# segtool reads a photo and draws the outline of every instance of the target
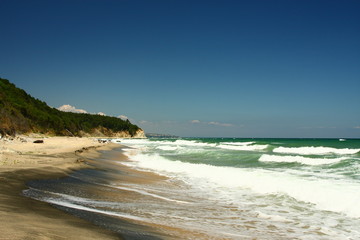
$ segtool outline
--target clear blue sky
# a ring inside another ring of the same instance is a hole
[[[8,79],[34,96],[55,107],[67,104],[92,112],[103,112],[112,116],[125,115],[148,132],[166,133],[185,136],[276,137],[360,137],[360,1],[302,0],[271,1],[267,0],[230,1],[144,0],[57,0],[33,1],[0,0],[0,76]]]

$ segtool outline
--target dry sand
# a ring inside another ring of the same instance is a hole
[[[92,138],[59,137],[43,138],[44,143],[32,143],[39,138],[20,137],[10,141],[0,139],[0,239],[123,239],[119,235],[104,229],[98,227],[84,220],[75,217],[52,207],[48,204],[25,197],[21,193],[26,187],[25,183],[30,180],[66,177],[71,171],[89,166],[83,163],[85,158],[89,156],[93,157],[96,153],[95,149],[109,150],[119,145],[113,144],[99,143],[96,139]]]

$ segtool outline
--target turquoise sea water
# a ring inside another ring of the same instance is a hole
[[[184,139],[127,139],[113,140],[127,146],[122,150],[131,161],[121,162],[131,168],[156,173],[167,177],[167,180],[146,184],[122,182],[116,178],[117,171],[115,167],[106,174],[79,172],[74,174],[71,178],[103,187],[111,187],[113,191],[125,191],[134,193],[138,197],[120,202],[116,202],[116,197],[100,199],[83,191],[76,191],[81,184],[66,180],[74,190],[69,192],[55,186],[64,186],[64,182],[51,183],[51,189],[59,189],[50,196],[44,193],[44,184],[37,183],[24,193],[31,197],[70,209],[75,209],[113,217],[112,223],[121,218],[172,227],[178,227],[206,234],[204,238],[229,239],[360,239],[360,140],[356,139],[252,139],[214,138],[186,138]]]

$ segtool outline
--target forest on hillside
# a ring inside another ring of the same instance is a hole
[[[127,132],[133,137],[140,128],[136,125],[132,124],[129,120],[124,120],[114,117],[82,113],[63,112],[49,106],[44,102],[29,95],[22,89],[18,88],[7,79],[0,78],[0,134],[5,135],[14,135],[34,132],[39,133],[56,135],[75,136],[81,136],[87,134],[92,134],[95,132],[100,132],[106,136],[110,136],[117,132]]]

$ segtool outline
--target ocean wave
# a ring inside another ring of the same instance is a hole
[[[231,150],[246,151],[257,151],[266,149],[269,146],[267,145],[242,145],[236,146],[238,145],[225,145],[221,144],[217,146],[219,148]]]
[[[223,142],[220,144],[227,145],[232,145],[241,146],[254,144],[256,142]]]
[[[155,148],[158,149],[166,151],[172,151],[182,149],[182,147],[176,146],[171,146],[166,145],[162,146],[159,146]]]
[[[344,160],[349,159],[345,157],[335,158],[310,158],[299,156],[283,156],[273,155],[263,154],[259,159],[259,161],[263,162],[267,162],[288,163],[299,163],[309,165],[317,165],[330,164],[337,163]]]
[[[273,152],[278,153],[294,154],[305,155],[320,155],[329,154],[348,155],[355,154],[359,152],[360,152],[360,149],[353,149],[345,148],[341,149],[328,147],[316,147],[312,146],[310,147],[280,147],[273,149]]]
[[[201,142],[193,140],[177,140],[171,144],[183,146],[205,147],[212,147],[216,146],[216,144]]]
[[[299,201],[311,204],[319,209],[324,210],[343,213],[351,217],[360,218],[360,188],[360,184],[356,182],[339,180],[330,178],[326,179],[322,178],[305,178],[301,172],[297,174],[293,172],[289,172],[285,170],[281,172],[262,169],[246,169],[233,167],[217,166],[202,164],[197,164],[178,161],[172,161],[156,154],[151,155],[143,154],[128,156],[134,162],[126,162],[127,165],[149,171],[154,171],[159,174],[180,179],[197,188],[202,189],[207,192],[214,192],[214,195],[219,196],[219,192],[224,192],[223,197],[234,192],[249,190],[259,194],[274,194],[287,195]],[[241,202],[237,202],[237,198],[228,199],[235,204],[241,204]]]

